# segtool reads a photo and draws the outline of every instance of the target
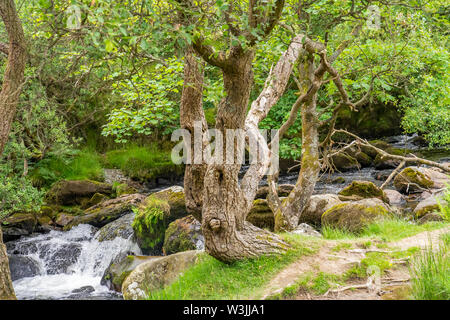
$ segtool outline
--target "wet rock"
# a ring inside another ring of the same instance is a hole
[[[283,197],[287,197],[292,190],[293,190],[295,186],[291,184],[281,184],[278,186],[277,193],[278,191],[278,196]],[[266,199],[267,196],[269,192],[269,187],[267,186],[263,186],[258,189],[256,193],[255,199]]]
[[[127,276],[139,265],[147,261],[160,258],[158,257],[140,256],[136,256],[129,254],[121,254],[113,260],[104,273],[101,280],[101,284],[107,286],[111,290],[121,292],[123,283]]]
[[[447,202],[444,198],[444,194],[442,192],[436,194],[429,197],[424,200],[420,201],[414,210],[413,213],[416,218],[420,218],[423,217],[429,213],[437,212],[440,210],[439,203],[443,206],[447,206]]]
[[[26,230],[13,227],[9,227],[7,228],[3,227],[2,230],[3,242],[6,243],[12,241],[18,240],[19,239],[23,236],[29,235],[29,232]]]
[[[260,228],[265,229],[272,231],[274,230],[274,215],[267,202],[267,200],[263,199],[257,199],[253,201],[253,205],[250,211],[247,216],[246,220],[256,226]]]
[[[161,253],[166,229],[171,222],[188,215],[185,205],[185,200],[183,188],[176,186],[154,193],[149,196],[140,204],[132,225],[136,236],[137,242],[144,254],[153,255],[157,255]]]
[[[57,182],[56,182],[48,192],[45,197],[46,202],[51,204],[68,205],[78,205],[83,204],[86,200],[89,201],[96,193],[108,195],[112,194],[112,186],[108,184],[89,180],[62,180]]]
[[[1,225],[3,232],[3,239],[5,242],[15,240],[21,237],[21,236],[30,234],[34,232],[36,228],[38,222],[35,213],[15,213],[2,221]]]
[[[81,244],[75,243],[70,243],[54,246],[52,244],[46,243],[39,248],[39,258],[46,261],[46,267],[47,273],[52,275],[54,274],[67,273],[70,266],[74,264],[78,259],[81,253]]]
[[[191,250],[204,250],[204,238],[201,229],[201,223],[196,220],[192,215],[190,215],[183,218],[175,220],[174,222],[170,223],[165,233],[165,237],[164,241],[163,250],[164,254],[167,255],[173,254],[179,252]]]
[[[296,229],[291,232],[295,234],[296,234],[312,236],[321,238],[322,236],[320,233],[311,226],[305,223],[302,223],[298,225]]]
[[[315,226],[319,227],[321,224],[321,220],[323,213],[335,205],[342,203],[338,196],[334,194],[322,194],[320,195],[315,195],[311,196],[309,204],[302,214],[299,220],[299,223],[306,223]]]
[[[88,224],[100,228],[113,221],[131,212],[145,199],[145,195],[139,194],[134,194],[130,195],[125,195],[117,198],[104,201],[86,210],[84,215],[75,217],[72,222],[65,226],[63,230],[68,230],[77,225],[82,224]]]
[[[89,294],[95,291],[94,287],[90,286],[83,286],[83,287],[76,289],[75,289],[70,293],[81,294]]]
[[[357,200],[368,198],[377,198],[389,204],[389,200],[383,191],[372,182],[366,181],[359,181],[355,180],[348,186],[344,188],[338,193],[340,196],[347,197],[350,199],[353,198]],[[343,199],[340,197],[341,201],[346,199]]]
[[[150,292],[161,289],[176,280],[179,275],[198,261],[199,251],[183,251],[175,254],[144,262],[136,267],[125,280],[122,286],[122,292],[125,300],[130,300],[145,299]]]
[[[60,226],[63,227],[71,223],[75,218],[75,216],[68,214],[64,213],[60,213],[59,215],[58,213],[55,223]]]
[[[395,177],[394,182],[394,186],[399,192],[408,194],[409,193],[422,192],[427,190],[438,189],[444,188],[446,183],[450,183],[450,180],[446,174],[437,171],[430,168],[416,167],[412,166],[404,169]]]
[[[106,225],[99,230],[97,236],[96,234],[96,239],[100,242],[113,240],[118,237],[122,238],[127,239],[134,235],[134,231],[132,225],[135,215],[134,213],[129,213],[114,221]]]
[[[322,225],[327,225],[352,232],[359,232],[367,225],[374,221],[388,217],[389,212],[392,210],[386,203],[377,198],[373,198],[369,199],[363,199],[358,201],[341,203],[334,206],[325,212],[322,217]]]
[[[36,276],[40,274],[40,268],[38,262],[31,258],[26,256],[16,255],[9,255],[9,264],[11,275],[12,282],[23,278]]]

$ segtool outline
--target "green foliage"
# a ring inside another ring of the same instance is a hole
[[[411,279],[413,291],[412,293],[415,299],[420,300],[450,300],[450,260],[448,243],[441,243],[438,248],[429,247],[426,251],[420,253],[413,259],[410,267]]]
[[[94,151],[87,149],[71,151],[63,157],[54,155],[50,155],[37,163],[30,174],[30,178],[33,182],[33,185],[41,187],[48,187],[55,182],[62,179],[71,180],[86,180],[84,179],[102,181],[103,179],[103,172],[100,155]]]
[[[444,193],[443,200],[446,202],[442,202],[437,199],[438,207],[439,205],[440,214],[444,221],[449,222],[450,222],[450,187],[448,184]]]
[[[306,238],[299,236],[289,236],[288,240],[292,247],[286,254],[279,256],[263,256],[259,258],[245,260],[229,264],[225,264],[207,255],[201,255],[198,263],[184,272],[175,282],[163,289],[155,292],[149,292],[149,299],[154,300],[164,299],[168,300],[177,299],[240,299],[247,298],[257,293],[256,291],[269,281],[271,277],[281,270],[287,265],[304,255],[313,253],[316,245],[307,242]]]
[[[19,176],[11,175],[11,171],[5,166],[0,165],[0,178],[1,176],[0,185],[0,220],[12,213],[20,211],[30,212],[38,211],[43,202],[44,193],[33,187],[28,178]]]
[[[183,170],[182,166],[174,164],[171,160],[171,154],[169,150],[162,150],[155,144],[151,144],[147,146],[142,146],[131,145],[126,148],[108,151],[105,155],[103,160],[105,167],[121,169],[125,174],[132,178],[143,181],[151,180],[159,176],[168,176],[168,177],[182,174]]]

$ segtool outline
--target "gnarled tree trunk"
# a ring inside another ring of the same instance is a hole
[[[3,151],[9,135],[11,123],[14,117],[24,78],[24,71],[26,60],[26,50],[24,34],[13,0],[0,0],[0,14],[5,25],[9,40],[8,55],[8,59],[3,79],[2,89],[0,93],[0,157]],[[2,241],[2,233],[0,229],[0,299],[15,299],[14,290],[11,281],[8,259],[5,246]]]

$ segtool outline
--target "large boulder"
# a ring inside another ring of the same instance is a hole
[[[140,204],[132,225],[139,245],[144,254],[157,255],[161,253],[166,229],[171,222],[188,215],[185,205],[185,199],[182,187],[172,187],[167,189],[154,193],[149,196]]]
[[[163,250],[164,254],[167,255],[173,254],[179,252],[191,250],[204,250],[204,238],[201,229],[201,223],[196,220],[192,215],[190,215],[183,218],[175,220],[174,222],[170,223],[165,233],[165,237],[164,241]]]
[[[15,240],[21,237],[21,236],[28,235],[34,232],[38,223],[36,215],[33,213],[16,213],[12,215],[1,221],[1,226],[3,230],[3,241],[6,242]]]
[[[113,260],[105,271],[102,277],[101,281],[101,285],[105,285],[111,290],[121,292],[123,283],[127,276],[139,265],[149,260],[158,259],[158,257],[140,256],[129,255],[124,253],[119,255]]]
[[[362,167],[361,166],[357,159],[351,155],[345,152],[341,152],[331,157],[331,162],[336,169],[337,170],[341,172],[356,170],[360,169]],[[333,150],[332,153],[334,152]]]
[[[77,225],[82,224],[88,224],[100,228],[113,221],[131,212],[145,199],[145,195],[139,194],[133,194],[129,195],[124,195],[115,199],[106,200],[86,210],[84,215],[75,217],[72,221],[64,227],[64,230],[68,230]]]
[[[246,218],[247,221],[260,228],[269,230],[273,231],[275,222],[274,221],[274,215],[267,202],[267,200],[263,199],[257,199],[253,201],[253,205],[251,209]]]
[[[425,190],[440,189],[445,187],[445,184],[450,182],[450,180],[447,175],[431,168],[418,167],[412,166],[404,169],[395,177],[394,181],[394,185],[396,189],[400,192],[405,193],[410,193],[421,192]]]
[[[29,277],[33,277],[40,274],[40,270],[39,263],[30,257],[18,255],[9,255],[9,266],[11,274],[11,280],[14,281],[24,278]]]
[[[134,235],[134,231],[132,226],[133,220],[134,222],[135,213],[129,213],[114,221],[104,226],[100,229],[96,235],[96,239],[100,242],[113,240],[118,237],[120,237],[124,239],[128,239]]]
[[[447,201],[445,200],[444,195],[442,192],[440,192],[425,199],[419,202],[415,208],[413,212],[415,217],[419,219],[430,213],[437,212],[440,210],[439,204],[440,205],[444,206],[448,205]]]
[[[175,281],[184,271],[195,264],[198,260],[200,252],[192,250],[193,251],[186,251],[144,262],[136,267],[124,281],[122,287],[123,296],[125,300],[137,300],[144,299],[153,291],[161,289]]]
[[[81,205],[90,200],[96,193],[101,194],[110,195],[113,190],[111,185],[104,183],[88,180],[62,180],[55,183],[47,193],[45,197],[46,202],[51,204],[68,205]]]
[[[367,225],[377,220],[387,217],[391,210],[390,207],[378,198],[372,198],[368,199],[363,199],[358,201],[346,202],[341,203],[334,206],[325,212],[322,216],[322,225],[326,225],[353,232],[359,232]]]
[[[359,200],[367,198],[377,198],[389,204],[389,200],[383,191],[372,182],[366,181],[359,181],[355,180],[348,186],[342,189],[338,194],[341,196],[346,197],[344,198],[341,197],[342,200],[350,199],[355,200]]]
[[[321,220],[323,213],[335,205],[342,203],[338,196],[334,194],[321,194],[319,195],[315,195],[311,196],[309,204],[300,217],[299,223],[306,223],[317,227],[321,225]]]

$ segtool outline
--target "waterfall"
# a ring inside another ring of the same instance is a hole
[[[135,242],[130,239],[125,239],[118,237],[110,241],[98,242],[96,228],[89,225],[79,225],[66,232],[58,231],[51,231],[50,233],[27,237],[16,241],[7,243],[8,255],[26,257],[36,264],[37,274],[31,277],[26,277],[13,281],[14,288],[18,299],[62,299],[74,297],[73,291],[80,288],[90,286],[88,294],[94,298],[107,298],[115,295],[100,283],[102,275],[113,259],[122,253],[129,252],[139,255],[141,251]]]

